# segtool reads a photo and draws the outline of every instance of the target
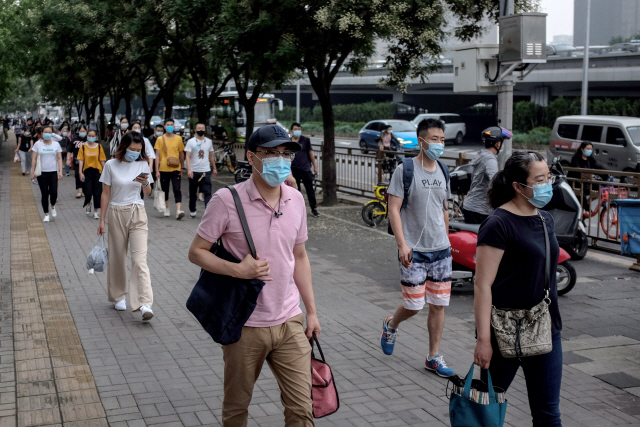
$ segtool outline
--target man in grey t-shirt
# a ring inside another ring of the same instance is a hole
[[[488,199],[488,193],[493,177],[498,171],[498,155],[503,144],[503,140],[510,137],[511,133],[505,129],[495,126],[484,130],[481,135],[485,148],[478,153],[478,157],[471,163],[474,167],[470,189],[464,201],[462,210],[464,215],[465,223],[472,224],[480,224],[490,215],[493,210],[489,204]]]
[[[454,371],[448,367],[439,352],[439,347],[445,319],[445,308],[449,303],[451,290],[452,264],[448,234],[448,213],[446,209],[446,200],[450,198],[448,182],[442,168],[446,167],[437,161],[444,149],[444,125],[440,120],[426,119],[419,123],[417,131],[420,153],[413,161],[413,178],[408,192],[406,207],[402,208],[404,196],[404,165],[400,165],[393,174],[387,193],[389,194],[389,220],[396,238],[401,274],[401,285],[404,302],[396,310],[393,316],[384,319],[381,346],[384,353],[388,355],[392,354],[399,326],[401,322],[417,314],[424,306],[426,301],[429,305],[428,321],[429,341],[429,353],[426,359],[425,367],[442,377],[449,377],[455,375]]]

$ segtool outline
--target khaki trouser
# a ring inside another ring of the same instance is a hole
[[[127,280],[126,273],[127,251],[130,244],[132,264],[129,285],[129,298],[132,311],[137,311],[145,304],[151,306],[153,302],[153,295],[149,270],[147,264],[147,243],[148,237],[147,216],[144,206],[132,204],[127,206],[118,206],[110,205],[108,211],[108,226],[107,230],[108,238],[109,260],[107,268],[108,298],[110,302],[119,302],[127,295]]]
[[[248,420],[248,408],[251,401],[254,385],[266,360],[278,383],[281,393],[281,400],[284,407],[285,427],[304,427],[313,426],[311,391],[311,347],[303,329],[304,315],[300,314],[277,326],[257,328],[243,326],[241,339],[236,343],[223,346],[223,353],[225,365],[224,376],[224,397],[222,415],[224,427],[246,427]]]

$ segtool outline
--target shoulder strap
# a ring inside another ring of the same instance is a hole
[[[404,196],[402,205],[401,209],[406,208],[408,201],[409,192],[411,184],[413,180],[414,172],[414,163],[412,158],[404,158],[403,161],[403,182]]]
[[[437,162],[441,169],[445,177],[446,185],[446,189],[448,193],[449,188],[450,176],[450,172],[448,168],[442,161],[438,160],[437,161]]]
[[[545,241],[545,298],[548,298],[549,294],[550,286],[550,245],[546,221],[539,210],[538,213],[542,222]]]
[[[168,160],[168,155],[166,143],[164,135],[162,137],[163,145],[165,156]]]
[[[241,224],[246,238],[250,251],[254,259],[257,259],[256,249],[252,238],[241,201],[235,187],[231,185],[226,187],[231,191],[236,207]]]

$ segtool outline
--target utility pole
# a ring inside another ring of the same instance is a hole
[[[588,85],[589,63],[590,30],[590,22],[591,0],[587,0],[587,4],[586,33],[584,50],[583,63],[583,79],[582,83],[581,106],[581,115],[587,115],[588,97]]]
[[[513,128],[513,92],[514,82],[509,80],[500,80],[498,84],[498,125],[511,131]],[[503,142],[503,147],[499,155],[499,168],[503,169],[507,159],[512,155],[512,140],[508,139]],[[500,16],[514,15],[514,0],[500,0]],[[502,72],[499,69],[499,74]]]
[[[298,79],[296,83],[296,122],[300,124],[300,80]]]

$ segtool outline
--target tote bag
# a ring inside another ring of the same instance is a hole
[[[321,418],[337,412],[339,408],[339,399],[337,390],[331,368],[326,362],[325,358],[316,335],[314,331],[310,342],[312,349],[311,367],[312,375],[312,411],[314,418]],[[315,340],[321,359],[316,359],[313,348]]]
[[[461,394],[454,389],[451,393],[449,407],[450,422],[452,427],[503,427],[507,406],[507,401],[501,402],[497,399],[496,393],[494,389],[489,371],[487,369],[487,392],[480,391],[478,386],[472,388],[474,367],[473,363],[464,381],[464,387]]]

